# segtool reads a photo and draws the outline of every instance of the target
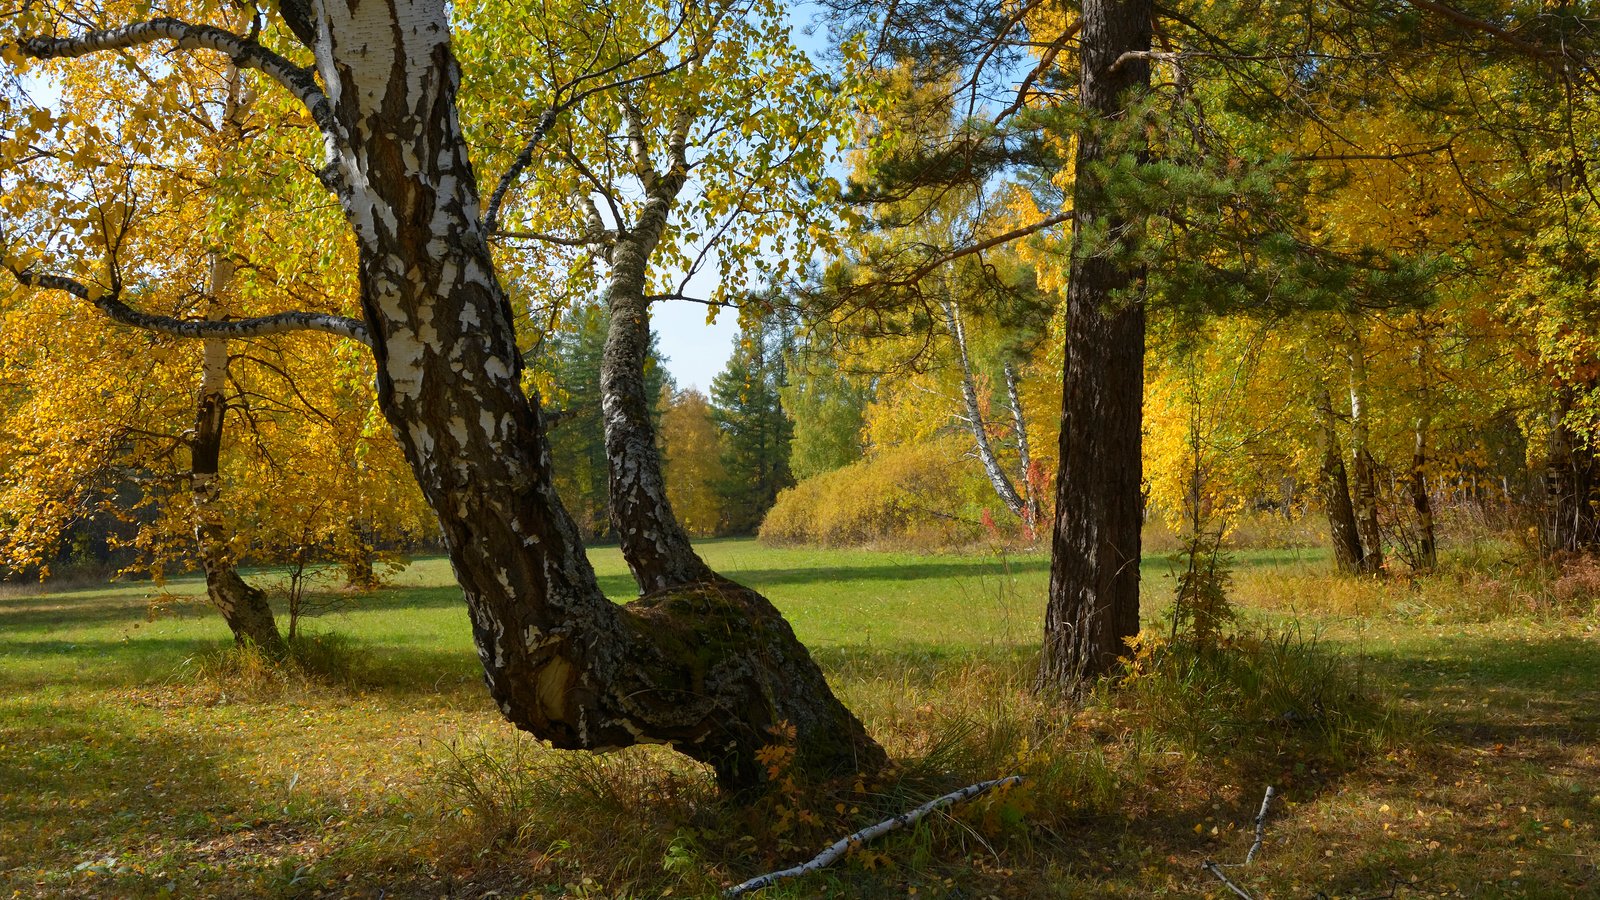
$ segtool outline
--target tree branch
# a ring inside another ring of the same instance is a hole
[[[1434,0],[1409,0],[1412,4],[1420,9],[1435,13],[1467,29],[1480,31],[1526,55],[1552,63],[1563,69],[1567,60],[1566,54],[1560,50],[1542,47],[1517,37],[1505,29],[1491,23],[1470,16],[1452,7]]]
[[[298,66],[253,40],[214,26],[188,23],[178,19],[164,17],[111,29],[92,30],[73,38],[32,37],[17,45],[24,55],[41,60],[77,58],[93,53],[142,46],[165,40],[174,41],[179,48],[212,50],[228,56],[238,68],[260,71],[281,85],[302,102],[323,134],[332,136],[340,132],[331,103],[317,83],[311,69]]]
[[[994,237],[947,252],[927,262],[907,275],[891,281],[882,282],[882,286],[902,286],[914,283],[946,263],[1020,239],[1071,219],[1072,211],[1066,211],[1048,217],[1032,224],[1020,227]]]
[[[836,842],[810,861],[794,867],[754,878],[727,889],[722,896],[732,898],[829,866],[855,847],[919,820],[935,810],[974,798],[992,789],[1018,784],[1024,779],[1020,774],[1004,778],[978,783],[936,798],[914,809],[854,833]]]
[[[93,289],[74,279],[60,275],[39,274],[7,266],[20,284],[40,289],[60,290],[91,303],[110,319],[122,324],[175,337],[194,339],[218,338],[229,339],[253,338],[298,331],[319,332],[352,339],[370,347],[371,339],[366,325],[354,319],[330,314],[295,311],[235,320],[189,320],[147,313],[133,308],[120,299],[120,288],[108,291]]]

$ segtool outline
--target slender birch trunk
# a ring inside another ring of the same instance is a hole
[[[190,443],[190,487],[195,537],[206,582],[208,602],[220,612],[239,645],[251,644],[276,657],[287,651],[265,593],[244,581],[239,574],[226,523],[219,468],[226,421],[226,393],[229,358],[226,339],[210,338],[203,341],[201,378],[193,437]],[[210,301],[209,319],[222,319],[225,299],[231,292],[236,266],[223,254],[217,253],[212,256],[207,288]],[[237,133],[243,120],[242,76],[237,67],[229,66],[226,78],[228,92],[221,122],[226,133]]]
[[[946,323],[955,347],[961,378],[961,389],[968,428],[973,437],[977,454],[993,489],[1009,510],[1028,525],[1028,505],[1005,472],[994,449],[978,397],[975,377],[971,365],[961,311],[958,303],[946,294],[939,301],[946,317]]]
[[[1007,361],[1003,370],[1016,439],[1018,457],[1017,482],[1021,484],[1025,508],[1023,518],[1030,541],[1035,534],[1041,513],[1041,506],[1033,477],[1031,452],[1024,411],[1020,398],[1019,379],[1014,364]]]

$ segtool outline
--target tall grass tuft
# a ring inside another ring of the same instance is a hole
[[[1343,766],[1368,753],[1381,751],[1398,743],[1409,733],[1393,701],[1379,692],[1360,661],[1339,653],[1294,628],[1278,634],[1241,633],[1229,636],[1214,648],[1188,641],[1172,642],[1146,631],[1139,638],[1119,684],[1103,684],[1095,695],[1095,705],[1141,723],[1151,734],[1177,750],[1202,756],[1227,755],[1268,765],[1283,760],[1319,760]]]
[[[175,680],[184,681],[231,696],[258,699],[275,699],[302,693],[314,693],[330,688],[356,687],[368,665],[367,653],[348,637],[334,633],[302,634],[287,641],[287,654],[280,659],[254,645],[232,645],[184,659],[175,675]]]

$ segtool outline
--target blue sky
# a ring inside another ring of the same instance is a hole
[[[667,301],[656,304],[652,309],[652,322],[659,339],[660,352],[666,358],[665,365],[681,389],[692,387],[709,394],[712,379],[725,365],[732,351],[738,330],[737,311],[724,309],[713,326],[705,323],[707,307],[687,301]]]

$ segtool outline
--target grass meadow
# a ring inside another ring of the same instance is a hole
[[[1030,691],[1049,565],[1043,554],[914,555],[910,553],[776,549],[730,539],[701,545],[712,566],[770,595],[899,766],[870,783],[776,788],[750,805],[720,799],[705,772],[657,747],[596,757],[552,751],[510,729],[486,699],[463,605],[445,560],[422,558],[375,593],[331,596],[339,605],[310,619],[289,670],[231,650],[225,626],[201,601],[198,579],[64,589],[10,586],[0,592],[0,892],[18,897],[662,897],[713,897],[722,886],[808,858],[840,836],[954,787],[1017,772],[1029,779],[856,851],[839,867],[763,893],[765,897],[1055,897],[1234,896],[1203,864],[1212,859],[1250,897],[1600,896],[1600,616],[1584,583],[1561,590],[1485,550],[1424,579],[1339,580],[1315,550],[1236,553],[1232,590],[1240,619],[1223,647],[1194,652],[1163,641],[1172,563],[1157,555],[1144,562],[1147,631],[1124,686],[1069,705]],[[592,554],[606,590],[620,601],[633,593],[619,553],[603,547]],[[1242,866],[1267,785],[1278,789],[1252,863]]]

